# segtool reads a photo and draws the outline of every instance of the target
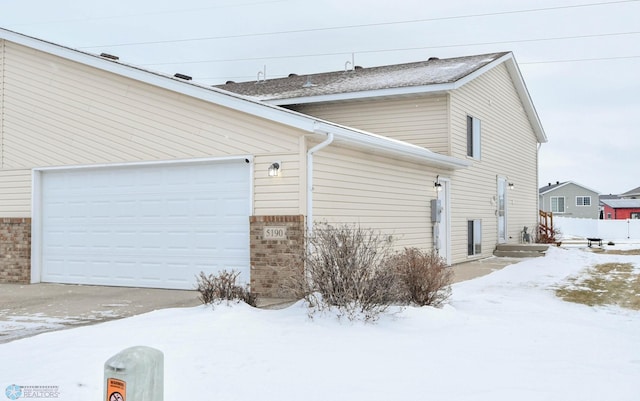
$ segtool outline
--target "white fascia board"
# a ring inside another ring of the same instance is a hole
[[[286,105],[316,103],[373,98],[380,97],[389,97],[415,94],[445,92],[455,89],[455,83],[440,84],[419,86],[410,87],[393,88],[364,91],[325,95],[300,97],[277,99],[266,99],[262,101],[265,103],[280,106]]]
[[[435,165],[450,169],[468,168],[472,162],[433,152],[425,148],[405,142],[374,134],[362,131],[359,132],[349,128],[326,122],[318,122],[315,129],[316,133],[326,133],[331,132],[335,138],[335,142],[343,142],[355,145],[359,145],[385,153],[405,157],[423,163]]]

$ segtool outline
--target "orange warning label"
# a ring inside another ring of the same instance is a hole
[[[107,378],[107,401],[126,401],[126,382],[119,379],[111,378]]]

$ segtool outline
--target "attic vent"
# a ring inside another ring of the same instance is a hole
[[[355,67],[354,65],[354,70],[360,70],[364,68],[361,66],[356,65]]]
[[[236,82],[231,80],[227,80],[225,84],[235,84]]]
[[[192,80],[192,77],[190,76],[178,73],[174,74],[174,77],[185,80]]]
[[[295,73],[291,73],[287,76],[290,78],[292,77],[296,77],[299,75]]]
[[[429,57],[428,60],[429,61],[439,60],[439,58],[437,57]]]
[[[106,53],[101,53],[100,56],[101,57],[113,60],[119,60],[119,57],[117,56]]]

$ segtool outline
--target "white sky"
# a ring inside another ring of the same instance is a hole
[[[118,55],[121,61],[172,74],[178,72],[193,76],[195,81],[210,84],[254,79],[266,66],[267,78],[281,77],[294,72],[300,74],[340,70],[354,57],[356,65],[365,67],[423,60],[433,56],[441,58],[513,50],[549,140],[540,150],[540,187],[550,182],[571,180],[602,193],[620,193],[640,186],[640,136],[635,121],[640,115],[640,0],[487,0],[483,1],[459,0],[432,2],[421,0],[351,0],[184,0],[177,2],[142,0],[115,0],[96,2],[33,0],[3,0],[0,7],[0,27],[94,53],[105,52]]]

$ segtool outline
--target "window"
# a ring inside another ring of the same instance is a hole
[[[480,149],[481,127],[481,121],[475,117],[467,116],[467,156],[474,157],[472,158],[480,159]]]
[[[607,213],[607,219],[612,219],[612,214],[611,213]]]
[[[591,197],[589,196],[577,196],[576,199],[576,206],[591,206]]]
[[[481,235],[482,231],[481,224],[481,220],[468,220],[468,255],[470,256],[477,255],[481,254]]]
[[[631,212],[630,215],[630,219],[640,219],[640,212]]]
[[[557,196],[555,197],[551,197],[551,211],[554,213],[564,213],[565,211],[565,199],[566,198]]]

